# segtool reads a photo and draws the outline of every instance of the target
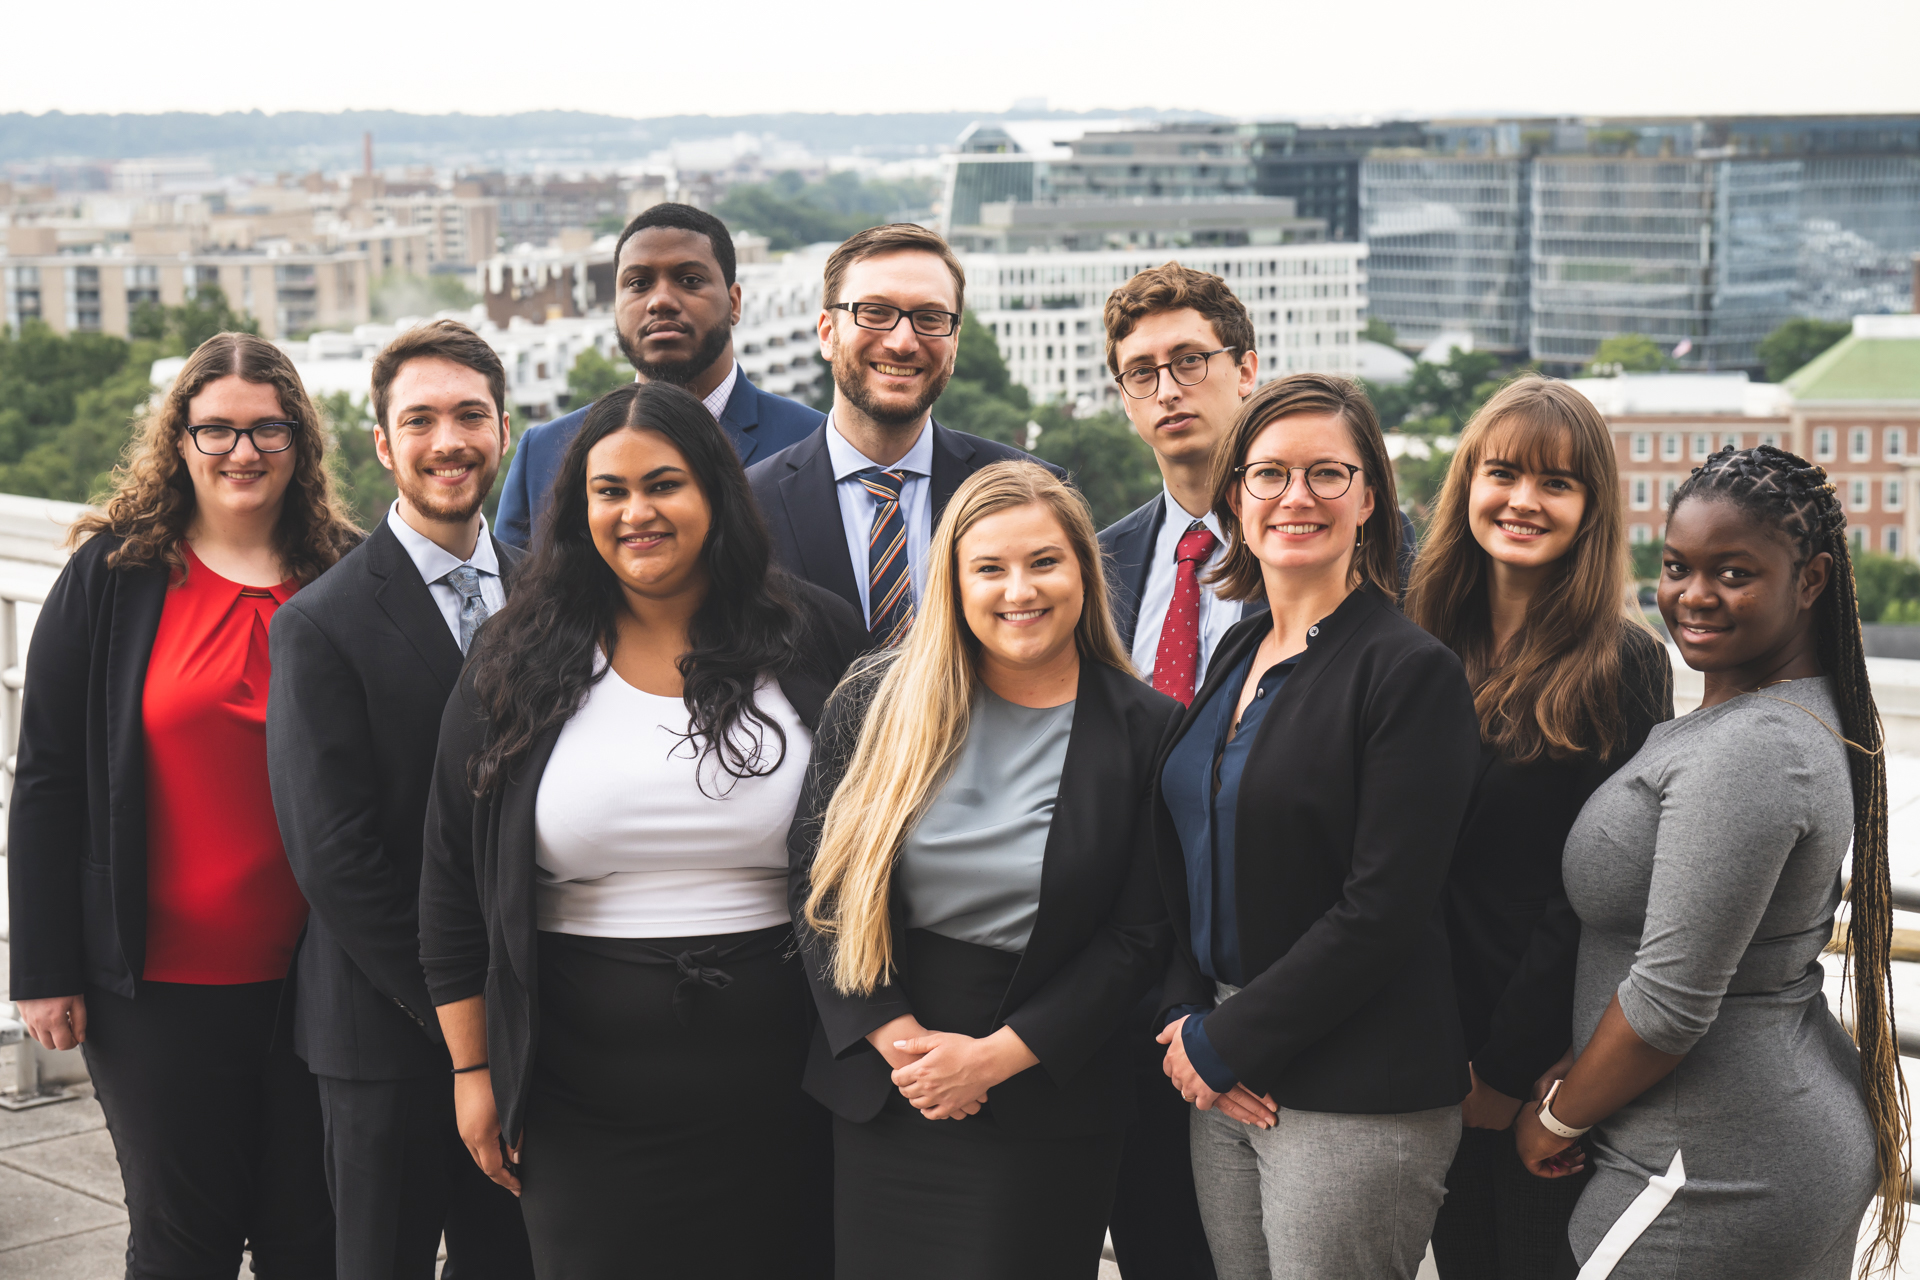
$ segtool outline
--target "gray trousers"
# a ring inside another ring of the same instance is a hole
[[[1415,1280],[1445,1191],[1445,1180],[1462,1132],[1461,1110],[1456,1106],[1405,1114],[1342,1114],[1279,1110],[1274,1127],[1263,1131],[1213,1111],[1191,1111],[1190,1136],[1194,1178],[1202,1217],[1219,1280]]]

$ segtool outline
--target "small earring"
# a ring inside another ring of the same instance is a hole
[[[1355,545],[1356,549],[1364,547],[1365,543],[1366,529],[1364,523],[1359,526],[1358,534]]]

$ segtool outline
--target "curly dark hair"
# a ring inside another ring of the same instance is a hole
[[[625,607],[619,581],[592,539],[587,512],[587,454],[602,440],[620,430],[659,432],[682,454],[713,515],[701,552],[711,586],[689,627],[690,649],[679,661],[693,738],[735,779],[771,773],[785,757],[786,737],[778,724],[755,705],[754,689],[762,675],[781,673],[797,660],[803,622],[784,573],[772,564],[770,538],[734,450],[699,400],[675,385],[652,382],[625,385],[594,401],[561,463],[531,558],[518,570],[514,594],[476,640],[472,677],[481,713],[489,720],[484,749],[469,762],[468,779],[477,797],[503,784],[542,735],[571,719],[606,668],[596,661],[599,652],[611,655],[617,643],[617,612]],[[771,734],[779,750],[762,750]]]
[[[1831,583],[1814,604],[1814,633],[1818,659],[1832,684],[1846,746],[1854,805],[1854,835],[1846,941],[1855,1038],[1861,1053],[1863,1094],[1875,1132],[1882,1206],[1870,1258],[1896,1252],[1907,1211],[1909,1105],[1898,1054],[1890,973],[1893,909],[1888,844],[1888,804],[1883,727],[1869,682],[1844,510],[1824,469],[1782,449],[1764,445],[1747,450],[1721,449],[1677,488],[1667,511],[1667,520],[1688,500],[1728,501],[1757,522],[1780,531],[1794,546],[1796,571],[1820,553],[1832,557]]]
[[[82,516],[69,533],[70,546],[104,531],[122,539],[106,560],[111,569],[165,566],[180,576],[187,571],[181,544],[197,506],[191,478],[178,446],[188,424],[188,405],[208,384],[231,375],[275,390],[282,412],[294,425],[294,468],[273,535],[275,551],[290,576],[305,584],[317,577],[360,541],[362,534],[339,497],[326,459],[328,436],[290,358],[276,345],[250,333],[223,332],[207,339],[189,357],[167,393],[145,412],[113,473],[101,511]]]

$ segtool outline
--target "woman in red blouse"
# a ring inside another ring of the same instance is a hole
[[[258,1277],[334,1277],[333,1228],[323,1172],[317,1089],[280,1027],[281,990],[308,910],[286,862],[268,789],[264,732],[270,619],[278,605],[336,561],[359,535],[334,495],[324,461],[325,433],[291,363],[277,347],[249,334],[219,334],[200,346],[139,429],[104,508],[75,525],[78,548],[46,600],[31,641],[9,832],[12,994],[33,1037],[50,1050],[81,1045],[121,1163],[130,1220],[128,1277],[233,1274],[246,1247]]]

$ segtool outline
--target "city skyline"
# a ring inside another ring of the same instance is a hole
[[[1900,0],[1835,0],[1810,18],[1748,12],[1736,25],[1722,4],[1621,0],[1602,15],[1497,0],[1452,10],[1408,0],[1372,4],[1358,23],[1352,10],[1289,8],[1226,0],[1196,18],[1174,18],[1141,0],[1041,10],[1009,0],[977,0],[960,15],[895,13],[870,24],[845,11],[824,22],[795,24],[790,6],[746,0],[729,7],[717,51],[699,29],[653,30],[630,10],[589,3],[548,44],[535,32],[448,21],[448,12],[343,0],[325,11],[266,9],[221,0],[185,23],[130,0],[103,0],[89,7],[92,29],[113,34],[86,47],[82,76],[71,58],[20,59],[0,87],[0,112],[333,111],[352,108],[483,114],[562,108],[640,118],[685,112],[724,116],[769,111],[1003,111],[1025,100],[1067,110],[1159,108],[1311,120],[1418,116],[1898,111],[1912,109],[1910,50],[1920,44],[1920,7]],[[71,15],[27,6],[7,19],[15,48],[73,47]],[[609,75],[587,75],[582,61],[605,59]],[[617,54],[623,30],[634,39],[631,61]],[[298,48],[298,61],[280,62],[273,49]],[[577,39],[602,20],[602,40]]]

